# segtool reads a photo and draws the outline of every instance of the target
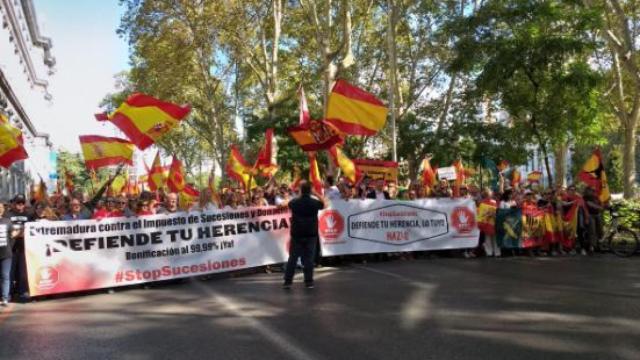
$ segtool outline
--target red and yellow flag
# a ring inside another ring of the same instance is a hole
[[[167,181],[167,185],[170,191],[179,193],[186,187],[186,182],[184,176],[183,166],[181,162],[174,156],[171,164]]]
[[[179,193],[179,205],[182,210],[189,210],[193,205],[199,201],[199,197],[200,195],[199,191],[189,184],[186,184],[183,189]]]
[[[125,163],[129,165],[133,165],[132,159],[135,146],[130,142],[123,139],[112,137],[106,137],[94,135],[84,135],[79,137],[82,151],[87,169],[96,169],[101,167]]]
[[[222,208],[222,203],[219,195],[215,185],[215,173],[213,168],[212,168],[208,181],[208,189],[210,193],[210,201],[220,208]]]
[[[372,94],[354,86],[343,80],[337,80],[328,99],[327,112],[326,120],[344,133],[354,135],[374,135],[385,126],[388,110],[384,104]]]
[[[147,183],[151,191],[156,191],[164,187],[167,179],[167,174],[161,163],[159,152],[157,152],[151,167],[152,168],[148,169]]]
[[[497,166],[498,171],[501,172],[505,170],[509,167],[509,161],[505,160],[501,160]]]
[[[122,194],[126,189],[129,179],[128,171],[118,174],[113,180],[109,188],[108,196],[118,196]]]
[[[600,201],[604,203],[608,202],[611,196],[603,163],[602,156],[600,149],[596,148],[588,160],[586,161],[578,175],[578,179],[583,182],[588,186],[594,189]]]
[[[8,168],[16,161],[27,159],[28,155],[23,145],[22,131],[12,126],[6,116],[0,113],[0,166]]]
[[[64,173],[65,179],[64,178],[65,186],[65,187],[69,195],[74,191],[74,174],[66,168]]]
[[[352,184],[356,184],[361,176],[361,173],[355,163],[348,157],[344,153],[341,148],[337,146],[333,146],[329,151],[329,154],[334,164],[341,169],[343,174]]]
[[[321,178],[317,161],[315,151],[307,153],[310,165],[309,170],[309,180],[312,184],[312,188],[319,194],[323,194],[323,190],[324,188],[323,183]]]
[[[536,171],[538,170],[534,171],[531,171],[527,176],[527,182],[530,184],[539,184],[543,174],[541,171]]]
[[[253,170],[251,166],[247,164],[247,163],[238,149],[235,145],[232,145],[228,160],[226,166],[226,170],[229,177],[234,179],[243,185],[244,189],[246,190],[255,188],[257,185],[254,178],[253,174]]]
[[[422,182],[424,186],[430,189],[437,184],[436,171],[432,167],[430,163],[430,158],[424,158],[421,165],[422,173]]]
[[[112,114],[108,118],[114,124],[127,135],[127,136],[139,149],[144,150],[174,127],[178,125],[179,121],[188,115],[190,111],[190,106],[181,106],[171,103],[162,101],[148,95],[138,93],[134,93]]]
[[[461,160],[460,159],[453,161],[455,162],[451,165],[455,168],[456,172],[456,179],[454,184],[453,193],[454,197],[459,197],[460,195],[460,189],[461,187],[464,183],[466,179],[466,172],[463,165]]]
[[[41,177],[38,183],[34,185],[33,189],[32,190],[32,198],[38,202],[47,200],[48,199],[47,192],[47,188],[45,183]]]
[[[291,127],[287,130],[289,134],[304,151],[315,151],[328,149],[337,144],[342,143],[344,139],[337,129],[328,122],[316,120],[312,120],[303,125]]]
[[[268,128],[265,133],[265,142],[263,146],[260,150],[257,157],[254,167],[258,172],[262,176],[269,178],[273,177],[278,170],[277,159],[277,143],[273,135],[274,133],[273,128]]]
[[[520,184],[522,180],[522,176],[520,171],[516,168],[513,168],[512,172],[511,170],[511,185],[514,189],[515,188]]]
[[[477,225],[480,230],[486,235],[491,236],[495,235],[496,231],[495,226],[497,206],[497,202],[492,199],[485,199],[479,203],[477,211]]]
[[[298,90],[299,100],[299,124],[300,126],[304,126],[308,124],[311,120],[310,114],[307,103],[305,95],[304,90],[301,84]]]
[[[290,189],[294,191],[296,191],[299,187],[299,185],[302,179],[301,176],[301,171],[299,166],[295,165],[294,164],[293,175],[293,179],[290,185]]]

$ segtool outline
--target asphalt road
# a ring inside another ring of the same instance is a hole
[[[640,359],[640,257],[619,260],[609,255],[590,258],[434,259],[375,263],[320,269],[317,274],[317,288],[306,290],[298,281],[290,292],[280,289],[281,274],[257,274],[221,278],[205,281],[197,280],[147,289],[139,288],[46,300],[24,305],[13,305],[0,313],[0,359],[416,359]]]

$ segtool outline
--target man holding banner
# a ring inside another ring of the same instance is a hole
[[[310,289],[314,287],[313,276],[313,272],[314,266],[313,261],[319,237],[318,232],[318,212],[325,208],[325,201],[323,196],[314,192],[317,199],[311,196],[311,184],[305,180],[300,183],[301,195],[287,203],[292,215],[290,235],[289,257],[287,263],[284,278],[283,289],[290,289],[292,284],[298,259],[302,259],[305,286]]]

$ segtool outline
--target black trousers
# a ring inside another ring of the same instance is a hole
[[[298,258],[302,259],[304,278],[306,283],[313,283],[314,259],[318,237],[305,237],[303,238],[292,238],[290,243],[289,256],[286,267],[284,277],[284,281],[287,283],[291,283],[294,276]]]

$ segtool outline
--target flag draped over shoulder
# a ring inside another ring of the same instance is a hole
[[[344,153],[341,148],[337,146],[333,146],[329,151],[329,155],[334,165],[340,168],[344,176],[348,179],[350,183],[354,184],[358,182],[361,176],[361,173],[355,163],[348,157]]]
[[[596,148],[588,160],[587,160],[578,174],[578,179],[595,190],[596,194],[601,202],[605,203],[609,201],[611,196],[603,163],[602,156],[600,149]]]
[[[522,234],[522,242],[521,246],[524,248],[528,248],[537,247],[543,244],[545,232],[545,224],[544,211],[534,205],[523,205],[522,212],[523,219]]]
[[[343,142],[343,136],[334,127],[334,126],[325,121],[313,120],[303,125],[288,128],[287,130],[289,134],[304,151],[316,151],[328,149],[335,145]]]
[[[247,163],[237,147],[232,144],[226,166],[226,170],[229,177],[234,179],[240,183],[247,190],[255,188],[257,185],[254,178],[253,174],[253,170],[251,166]]]
[[[362,135],[369,136],[374,135],[385,126],[388,110],[383,103],[372,94],[350,84],[347,81],[339,79],[335,83],[328,100],[326,120],[332,124],[343,133],[353,135]]]
[[[27,159],[28,155],[23,145],[23,140],[22,133],[19,129],[12,126],[9,122],[8,118],[4,115],[0,113],[0,166],[8,168],[16,161]]]
[[[174,127],[178,125],[179,121],[188,115],[190,111],[190,106],[182,106],[167,102],[162,101],[148,95],[136,93],[128,97],[113,114],[109,115],[108,119],[127,135],[127,136],[139,149],[144,150]]]
[[[312,184],[312,188],[319,194],[323,194],[323,185],[320,174],[316,156],[314,152],[307,153],[309,161],[309,180]]]
[[[489,199],[485,199],[480,202],[477,211],[477,220],[478,228],[486,235],[491,236],[495,235],[496,231],[496,218],[497,204],[495,200]]]
[[[260,150],[257,157],[254,167],[258,172],[262,176],[269,178],[273,177],[278,170],[277,159],[277,143],[274,137],[274,131],[271,127],[265,131],[265,141],[263,146]]]
[[[101,167],[125,163],[129,165],[133,165],[132,159],[135,147],[132,143],[126,140],[114,137],[106,137],[94,135],[82,135],[79,138],[86,167],[89,169],[96,169]]]
[[[161,188],[165,186],[167,175],[161,163],[159,152],[157,152],[151,167],[152,168],[148,169],[147,183],[151,191],[156,191]]]
[[[179,193],[185,188],[186,182],[184,176],[183,166],[181,162],[174,155],[173,157],[172,163],[169,170],[169,174],[167,180],[167,185],[170,191]]]

